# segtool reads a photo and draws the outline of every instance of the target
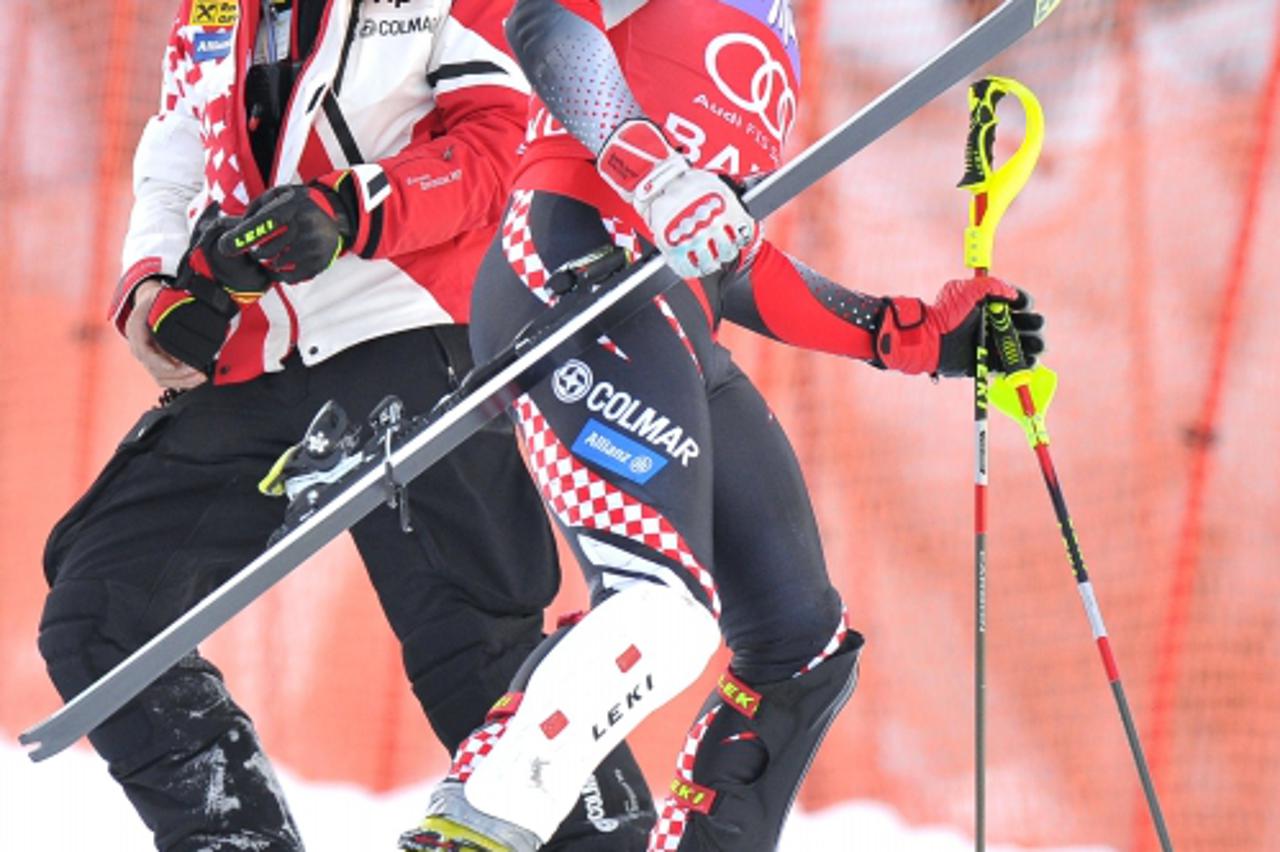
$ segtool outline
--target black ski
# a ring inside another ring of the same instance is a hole
[[[663,261],[652,257],[616,284],[602,289],[577,310],[537,328],[467,378],[460,394],[445,399],[430,415],[397,431],[383,453],[370,449],[342,481],[316,495],[316,501],[254,561],[51,716],[18,736],[35,762],[62,751],[104,721],[201,642],[332,539],[398,493],[399,489],[505,410],[507,405],[547,376],[559,363],[590,345],[598,336],[649,302],[666,287],[652,280]],[[1061,0],[1007,0],[952,44],[747,193],[746,202],[753,215],[764,218],[1038,26],[1059,4]]]

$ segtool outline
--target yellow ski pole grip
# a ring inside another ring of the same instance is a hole
[[[1032,448],[1049,444],[1049,439],[1045,418],[1057,386],[1057,374],[1040,362],[1033,367],[1028,365],[1007,303],[992,301],[986,305],[986,320],[992,342],[1005,369],[1004,373],[993,376],[989,389],[989,400],[996,409],[1009,416],[1021,425]]]
[[[972,84],[969,91],[970,124],[965,153],[965,173],[958,185],[974,194],[969,205],[969,223],[964,238],[965,265],[982,275],[992,267],[994,237],[1002,216],[1027,182],[1036,165],[1042,146],[1044,130],[1043,112],[1035,95],[1025,86],[1009,77],[986,77]],[[1057,386],[1057,375],[1041,363],[1031,368],[1026,361],[1008,303],[988,300],[985,306],[985,328],[988,333],[983,345],[995,350],[1003,369],[990,378],[987,390],[990,404],[1019,423],[1033,447],[1049,443],[1044,417]],[[1009,93],[1018,99],[1025,116],[1025,137],[1016,152],[998,168],[993,164],[999,102]]]
[[[1037,98],[1027,87],[1009,77],[986,77],[972,84],[969,91],[970,125],[965,154],[965,172],[958,186],[975,194],[970,203],[969,225],[966,229],[964,241],[965,266],[981,271],[991,269],[995,230],[1008,206],[1025,185],[1037,162],[1042,145],[1044,129],[1043,113]],[[1015,153],[1000,167],[994,167],[994,147],[998,122],[997,107],[1006,94],[1012,94],[1019,102],[1025,114],[1025,132],[1023,141]]]

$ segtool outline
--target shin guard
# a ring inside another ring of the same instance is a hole
[[[463,747],[477,753],[465,782],[466,800],[480,811],[531,830],[542,840],[549,838],[577,800],[589,775],[638,723],[694,681],[720,642],[716,622],[705,608],[682,589],[644,582],[625,587],[599,605],[555,643],[539,662],[522,694],[513,695]]]
[[[863,638],[851,630],[836,653],[808,672],[789,679],[753,687],[726,671],[691,728],[666,800],[661,804],[649,848],[655,852],[735,852],[739,850],[773,850],[797,791],[830,724],[853,691]]]

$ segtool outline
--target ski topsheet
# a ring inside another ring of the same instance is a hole
[[[478,368],[463,384],[463,391],[399,433],[385,455],[372,455],[327,491],[315,508],[276,538],[258,558],[47,719],[18,736],[36,762],[57,754],[107,719],[197,645],[336,536],[353,525],[502,412],[515,399],[543,379],[562,361],[586,348],[604,332],[644,306],[673,282],[669,275],[654,281],[662,259],[650,258],[618,282],[597,292],[575,313],[564,313],[513,343],[500,357]],[[748,192],[744,201],[758,219],[770,214],[1038,26],[1059,4],[1061,0],[1007,0],[953,43]]]

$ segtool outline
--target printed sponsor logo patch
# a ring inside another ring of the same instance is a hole
[[[231,52],[233,37],[230,32],[196,33],[193,40],[193,56],[196,63],[225,58]]]
[[[434,33],[436,29],[436,20],[428,14],[414,18],[365,19],[360,22],[358,33],[359,37],[363,38],[376,37],[392,37],[396,36]]]
[[[589,366],[577,359],[571,359],[555,371],[552,381],[553,393],[562,403],[571,404],[577,402],[587,395],[593,384],[593,374]]]
[[[572,450],[575,455],[638,484],[645,484],[668,464],[668,460],[649,448],[591,418],[587,422],[575,440]]]
[[[234,0],[195,0],[192,4],[189,19],[189,25],[196,26],[222,28],[227,28],[235,25],[239,17],[239,4]]]

